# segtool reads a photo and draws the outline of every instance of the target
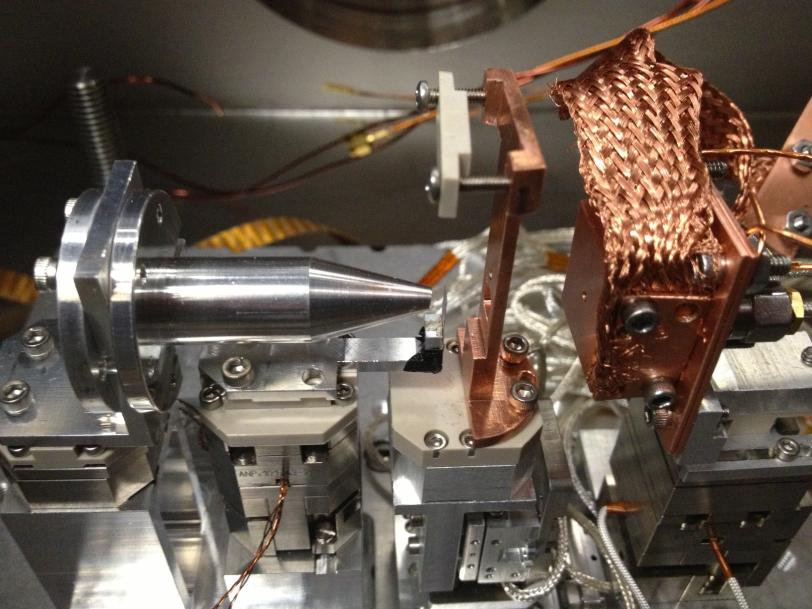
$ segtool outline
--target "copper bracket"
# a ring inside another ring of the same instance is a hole
[[[674,455],[682,450],[710,382],[710,378],[733,326],[741,300],[751,280],[758,261],[758,255],[728,207],[717,196],[712,203],[715,219],[711,228],[723,249],[720,283],[712,295],[706,297],[680,293],[640,294],[635,296],[654,302],[662,319],[655,334],[637,337],[625,336],[624,355],[620,369],[608,369],[596,365],[598,324],[621,322],[601,318],[601,304],[607,293],[601,222],[587,204],[582,204],[577,217],[569,267],[564,289],[563,303],[583,369],[592,373],[588,380],[596,400],[636,397],[642,395],[645,382],[659,377],[673,379],[677,394],[677,402],[669,426],[658,430],[663,447]],[[600,390],[607,384],[600,382],[599,375],[613,375],[622,379],[617,392],[612,393]]]
[[[486,93],[483,122],[499,129],[501,141],[497,172],[511,179],[509,188],[497,193],[494,198],[482,288],[482,296],[477,315],[469,318],[458,331],[462,372],[465,387],[471,433],[477,445],[491,444],[521,428],[536,411],[511,398],[511,388],[516,381],[524,380],[537,385],[536,375],[526,357],[517,362],[509,362],[499,356],[521,216],[538,208],[546,166],[525,101],[513,72],[505,69],[490,69],[485,72],[484,88]]]

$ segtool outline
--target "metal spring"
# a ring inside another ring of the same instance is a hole
[[[111,167],[118,155],[118,151],[114,120],[107,101],[103,83],[95,79],[89,67],[81,67],[76,78],[70,85],[68,94],[71,109],[81,143],[89,163],[94,184],[100,188],[104,186],[110,174]]]

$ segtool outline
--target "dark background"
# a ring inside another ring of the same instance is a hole
[[[517,19],[460,43],[428,51],[377,51],[330,41],[286,21],[257,0],[2,0],[0,7],[0,125],[6,128],[26,124],[56,101],[76,68],[88,64],[104,79],[140,72],[168,78],[218,98],[228,110],[222,119],[194,100],[150,87],[119,87],[111,91],[125,150],[197,181],[223,188],[243,187],[300,153],[371,119],[370,109],[399,107],[397,102],[346,96],[325,90],[324,82],[333,81],[369,89],[409,93],[420,78],[435,82],[438,68],[455,71],[458,86],[478,86],[484,68],[497,65],[520,70],[623,33],[674,5],[672,0],[545,0]],[[435,157],[434,126],[425,124],[397,144],[371,157],[314,179],[296,190],[243,203],[180,202],[184,236],[192,241],[233,224],[261,216],[286,215],[306,217],[340,228],[368,244],[428,242],[471,235],[488,224],[489,197],[467,194],[458,219],[438,221],[421,190]],[[809,49],[812,3],[808,0],[735,0],[719,10],[657,36],[658,49],[675,62],[699,69],[746,110],[761,146],[780,146],[812,92],[812,66]],[[75,147],[5,138],[0,144],[0,267],[29,271],[34,256],[53,253],[61,232],[64,201],[90,186],[90,175],[82,152]],[[560,121],[551,103],[536,106],[533,113],[549,169],[540,211],[526,223],[531,227],[570,225],[582,189],[570,123]],[[492,173],[497,140],[492,130],[474,127],[474,172]],[[26,137],[75,139],[64,103]],[[149,186],[164,186],[168,183],[149,171],[142,172]],[[359,110],[369,113],[341,116],[332,110]]]

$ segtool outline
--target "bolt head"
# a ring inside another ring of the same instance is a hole
[[[787,229],[804,236],[812,236],[812,218],[805,209],[796,209],[787,213]]]
[[[208,409],[212,409],[217,408],[223,405],[223,400],[225,396],[225,390],[220,385],[214,384],[210,384],[202,389],[199,395],[199,400],[202,407]]]
[[[424,437],[424,442],[427,447],[433,450],[440,450],[446,447],[448,443],[448,437],[441,431],[434,430],[428,432]]]
[[[11,416],[17,416],[21,415],[27,411],[30,405],[30,396],[31,392],[28,384],[21,380],[11,380],[0,388],[0,403],[7,414]]]
[[[656,308],[653,303],[647,300],[634,300],[625,304],[622,309],[622,315],[624,327],[629,334],[638,335],[645,335],[651,333],[656,329],[659,323],[659,316]]]
[[[430,105],[430,87],[426,80],[422,80],[417,83],[415,91],[415,95],[416,107],[418,111],[423,112],[429,109]]]
[[[42,359],[48,356],[53,349],[53,343],[50,331],[44,326],[35,325],[28,328],[24,331],[21,340],[24,351],[28,357],[35,360]]]
[[[351,400],[355,397],[356,391],[354,386],[348,383],[341,382],[343,383],[339,383],[336,389],[336,397],[338,400],[347,401]]]
[[[661,409],[670,410],[676,406],[677,398],[676,390],[672,382],[667,379],[661,379],[657,378],[650,381],[646,386],[644,390],[644,396],[646,408],[652,411],[661,410]]]
[[[812,346],[803,349],[801,353],[801,361],[806,365],[812,367]]]
[[[786,437],[782,437],[777,442],[775,448],[775,455],[779,460],[787,462],[792,461],[800,455],[801,448],[798,442],[792,438]]]
[[[474,438],[470,430],[465,430],[460,434],[459,439],[460,443],[464,446],[468,448],[474,448],[475,444]]]
[[[36,289],[42,292],[54,290],[56,286],[57,261],[51,257],[40,257],[35,260],[33,271],[33,276]]]
[[[325,527],[320,527],[315,533],[315,540],[317,544],[322,545],[329,545],[333,543],[337,540],[337,535],[336,531],[331,528]]]
[[[247,357],[241,356],[234,356],[226,359],[223,363],[221,368],[224,380],[228,384],[232,386],[239,387],[249,384],[253,379],[253,367],[251,362]]]
[[[803,154],[812,154],[812,140],[802,139],[793,145],[792,151]],[[794,159],[792,163],[793,168],[800,173],[809,173],[812,169],[812,162],[806,160]]]
[[[530,343],[523,335],[516,333],[512,333],[504,336],[501,344],[500,356],[503,361],[509,364],[517,364],[525,360],[530,350]]]
[[[87,445],[81,447],[82,452],[90,456],[94,456],[98,455],[102,453],[106,450],[103,446],[97,445]]]
[[[538,398],[538,391],[535,385],[528,381],[520,380],[512,385],[511,390],[511,396],[513,400],[524,406],[529,407],[534,405]]]
[[[431,204],[436,205],[439,203],[441,192],[441,182],[439,169],[435,167],[431,170],[428,181],[425,187],[425,191],[428,199]]]
[[[28,454],[29,450],[29,446],[8,446],[8,450],[11,455],[15,457],[23,457]]]

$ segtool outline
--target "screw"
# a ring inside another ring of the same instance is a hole
[[[809,214],[805,209],[797,209],[788,212],[787,216],[786,225],[787,229],[804,236],[812,236],[812,219]]]
[[[656,429],[663,429],[669,426],[673,417],[673,413],[670,409],[662,408],[657,409],[646,409],[645,414],[646,422],[651,425]]]
[[[431,88],[426,80],[420,80],[417,85],[415,91],[416,107],[418,111],[424,112],[437,105],[439,101],[439,93],[437,89]],[[466,91],[468,103],[477,103],[484,104],[486,97],[485,89],[480,88],[470,88],[466,89],[456,89],[459,91]]]
[[[336,531],[329,527],[325,526],[323,527],[319,527],[315,532],[315,540],[317,544],[322,545],[329,545],[334,543],[337,539],[337,535]]]
[[[243,356],[234,356],[225,360],[222,365],[222,372],[224,379],[229,386],[240,387],[249,384],[253,379],[253,367],[251,361],[247,358]]]
[[[777,442],[775,446],[775,457],[780,460],[786,462],[792,461],[799,456],[801,448],[798,442],[792,438],[786,437],[782,437]]]
[[[94,456],[98,455],[102,453],[107,449],[99,445],[87,445],[80,448],[86,454],[90,456]]]
[[[706,253],[699,253],[694,258],[695,262],[694,273],[695,277],[700,281],[711,283],[719,280],[721,276],[721,270],[716,260],[713,255]]]
[[[660,378],[650,381],[647,385],[644,391],[646,406],[652,409],[672,409],[676,404],[676,391],[672,382],[667,379]]]
[[[0,390],[0,402],[4,411],[10,416],[17,416],[21,415],[27,411],[31,402],[31,393],[29,385],[25,382],[20,380],[13,380],[6,383]]]
[[[28,357],[34,360],[42,359],[48,356],[52,351],[53,347],[53,343],[50,331],[43,326],[31,326],[24,331],[21,341],[25,352]]]
[[[414,536],[408,539],[407,544],[407,550],[410,555],[415,555],[420,554],[423,548],[423,544],[418,537]]]
[[[446,447],[448,443],[448,437],[441,431],[434,430],[428,432],[424,437],[424,442],[427,447],[438,451]]]
[[[538,397],[538,391],[534,384],[527,381],[518,381],[511,386],[511,397],[521,405],[525,407],[530,407],[534,405]]]
[[[504,176],[470,176],[460,178],[459,183],[459,189],[461,192],[470,191],[488,191],[507,190],[511,184],[511,179]],[[439,169],[435,167],[431,170],[428,181],[425,187],[428,199],[431,203],[436,205],[439,201],[441,196],[441,177]]]
[[[222,406],[226,392],[220,385],[213,383],[201,389],[199,396],[199,400],[202,407],[206,409],[214,409]]]
[[[468,448],[474,448],[475,444],[474,438],[470,430],[465,430],[459,435],[459,440],[462,445]]]
[[[336,397],[338,400],[347,401],[353,399],[355,395],[356,391],[354,386],[348,383],[342,383],[337,384],[336,393]]]
[[[64,209],[64,215],[65,219],[70,218],[76,203],[78,199],[76,198],[69,198],[66,202]]]
[[[11,455],[15,457],[22,457],[28,454],[29,450],[29,446],[8,446],[8,450]]]
[[[511,333],[503,337],[502,346],[500,356],[502,360],[510,364],[517,364],[524,360],[529,352],[530,348],[529,341],[523,335],[516,333]]]
[[[798,153],[812,155],[812,141],[804,139],[797,141],[793,146],[793,151]],[[792,161],[794,169],[802,173],[809,173],[812,169],[812,161],[806,160],[796,159]]]
[[[812,367],[812,345],[803,349],[801,353],[801,361],[807,366]]]
[[[650,333],[655,330],[659,322],[659,317],[656,309],[650,301],[646,300],[635,300],[625,304],[622,309],[622,315],[624,327],[630,334],[644,335]]]
[[[727,162],[721,159],[712,159],[705,162],[706,167],[709,174],[712,179],[722,179],[728,177],[730,168]]]
[[[57,260],[51,257],[40,257],[35,260],[33,271],[33,276],[36,289],[42,292],[54,290],[56,287]]]
[[[446,349],[450,352],[456,354],[460,353],[460,347],[458,341],[454,340],[450,340],[446,345]]]

